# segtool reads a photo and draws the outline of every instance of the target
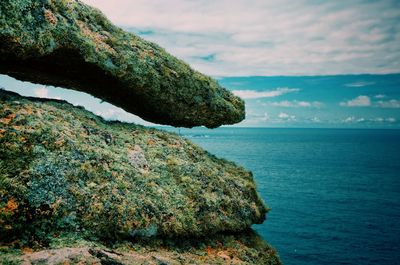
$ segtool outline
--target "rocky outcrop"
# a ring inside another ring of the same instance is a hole
[[[0,5],[0,72],[22,80],[74,89],[86,92],[111,103],[152,122],[187,127],[202,125],[212,128],[225,124],[237,123],[244,118],[244,102],[222,87],[214,80],[192,69],[185,63],[170,55],[156,44],[146,41],[111,24],[100,11],[88,6],[77,0],[1,0]]]
[[[12,240],[20,237],[21,228],[32,233],[23,237],[41,241],[46,240],[42,235],[49,235],[48,230],[84,230],[88,235],[109,239],[142,236],[196,236],[226,231],[239,231],[255,223],[262,223],[267,210],[257,194],[251,173],[233,163],[217,158],[175,134],[126,123],[107,122],[87,111],[61,101],[28,99],[4,91],[0,93],[0,166],[1,221],[0,236]]]
[[[188,263],[201,264],[205,261],[215,265],[226,260],[245,263],[266,264],[280,264],[276,253],[252,232],[247,230],[252,224],[263,222],[267,209],[257,193],[251,173],[231,162],[217,158],[187,140],[169,132],[121,122],[109,122],[79,107],[75,107],[65,101],[27,98],[0,89],[0,244],[13,249],[29,246],[35,249],[51,248],[36,255],[12,251],[3,255],[3,259],[30,261],[33,265],[39,256],[51,264],[51,259],[77,260],[82,259],[99,264],[102,258],[116,259],[115,264],[139,264],[143,259],[145,264],[178,264],[180,259]],[[121,255],[115,254],[117,241],[126,243]],[[98,248],[99,244],[111,244],[112,248]],[[143,249],[142,253],[130,252],[134,247]]]

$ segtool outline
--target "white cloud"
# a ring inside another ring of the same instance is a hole
[[[372,121],[377,122],[384,122],[385,120],[385,119],[381,117],[376,117],[378,118],[373,118]]]
[[[309,107],[313,107],[318,108],[322,106],[322,103],[318,101],[311,102],[305,101],[296,101],[298,100],[291,101],[283,100],[285,101],[276,102],[272,102],[271,105],[277,107],[285,107],[289,108],[302,107],[308,108]]]
[[[372,102],[370,97],[362,95],[361,95],[353,99],[348,101],[340,102],[340,106],[349,107],[366,107],[371,106],[381,108],[391,108],[395,109],[400,108],[400,100],[393,99],[385,101],[381,100],[374,102]],[[385,95],[376,95],[375,98],[379,98],[380,99],[386,97]]]
[[[119,108],[113,107],[108,109],[100,110],[96,111],[96,115],[102,116],[103,118],[108,119],[114,118],[123,115],[128,115],[130,114]]]
[[[397,120],[393,117],[384,118],[380,117],[376,117],[378,118],[371,119],[371,121],[376,122],[383,123],[381,122],[395,123]]]
[[[294,1],[288,0],[274,1],[256,0],[252,1],[242,0],[200,0],[196,1],[174,0],[165,1],[155,0],[83,0],[99,8],[115,23],[126,28],[130,27],[136,32],[142,32],[145,38],[158,43],[175,55],[187,61],[196,69],[214,76],[275,75],[343,74],[354,73],[381,73],[398,72],[400,57],[400,26],[399,22],[400,14],[396,0],[378,1],[312,1],[306,0]]]
[[[361,82],[357,82],[345,84],[345,86],[350,87],[363,87],[375,84],[374,82],[367,82],[359,81]]]
[[[244,99],[248,99],[263,98],[277,97],[285,94],[295,92],[297,92],[301,89],[295,88],[278,88],[274,90],[263,91],[249,90],[233,90],[232,92],[236,95]]]
[[[281,112],[278,114],[278,118],[283,121],[294,121],[296,120],[296,116],[295,115],[291,115],[283,112]]]
[[[34,95],[37,97],[44,98],[48,98],[48,89],[44,87],[39,87],[41,88],[34,89]]]
[[[131,122],[148,126],[152,126],[157,124],[149,122],[146,121],[137,116],[127,112],[124,110],[105,102],[105,106],[100,106],[100,109],[96,109],[94,112],[95,114],[100,116],[107,120],[117,120],[125,122]]]
[[[382,99],[386,97],[387,96],[383,94],[380,94],[373,96],[377,99]]]
[[[241,126],[247,126],[256,127],[263,126],[267,126],[271,121],[270,115],[266,112],[262,113],[260,113],[257,111],[250,109],[249,108],[246,112],[246,119],[239,123],[238,125]]]
[[[282,113],[279,113],[278,117],[282,119],[286,119],[290,117],[289,116],[287,113],[280,112]]]
[[[350,116],[346,118],[342,121],[345,123],[351,123],[355,121],[357,119],[353,116]]]
[[[42,98],[46,98],[53,99],[62,100],[62,98],[57,96],[58,97],[52,96],[51,96],[48,94],[49,90],[45,87],[41,87],[39,88],[33,89],[33,92],[36,97]]]
[[[371,101],[369,97],[367,96],[361,95],[353,99],[348,101],[342,102],[340,102],[340,106],[351,107],[364,107],[371,106]]]
[[[320,123],[321,122],[320,118],[316,117],[312,117],[310,120],[312,122],[316,123]]]
[[[391,100],[385,101],[379,101],[376,103],[377,107],[384,108],[400,108],[400,100],[392,99]]]
[[[365,118],[363,117],[357,118],[353,116],[350,116],[341,121],[347,123],[395,123],[397,120],[395,118],[391,117],[386,118],[382,117],[370,118]]]

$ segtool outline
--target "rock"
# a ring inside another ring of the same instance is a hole
[[[129,150],[128,152],[128,156],[131,164],[137,169],[143,171],[141,172],[146,172],[148,169],[148,163],[143,152],[143,151],[139,145],[135,145],[134,150]]]
[[[75,107],[65,101],[28,98],[22,97],[14,93],[0,90],[0,243],[6,244],[17,241],[22,244],[47,246],[62,235],[68,233],[76,233],[85,238],[94,238],[105,241],[161,237],[173,238],[180,237],[196,237],[224,232],[242,231],[255,223],[263,223],[267,209],[257,193],[251,173],[231,162],[217,158],[187,140],[173,133],[122,122],[108,122],[82,108]],[[106,142],[103,135],[112,135],[112,141]]]
[[[275,250],[267,244],[253,231],[248,230],[237,234],[230,235],[218,234],[209,237],[193,239],[183,238],[171,240],[159,239],[155,239],[144,242],[130,242],[126,241],[110,248],[97,243],[82,241],[79,243],[64,243],[66,246],[49,249],[39,249],[34,252],[19,252],[3,250],[3,255],[0,255],[0,264],[22,264],[26,265],[39,264],[89,264],[98,265],[102,264],[117,265],[133,264],[160,265],[201,264],[248,264],[281,265],[280,260]]]
[[[122,108],[127,111],[138,115],[146,120],[157,123],[188,127],[203,125],[211,128],[226,124],[232,124],[240,121],[245,117],[244,102],[222,87],[213,79],[203,75],[192,69],[185,63],[170,55],[156,44],[146,41],[111,24],[100,11],[75,0],[1,0],[0,5],[0,72],[21,80],[73,89],[86,92]]]

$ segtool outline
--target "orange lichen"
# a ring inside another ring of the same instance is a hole
[[[0,119],[0,123],[2,123],[6,125],[7,125],[17,116],[13,113],[10,114],[9,114],[4,118]]]
[[[226,251],[219,251],[217,254],[217,256],[223,259],[227,262],[231,261],[231,257],[230,257],[228,252]]]
[[[33,249],[28,247],[26,247],[22,249],[22,252],[25,254],[33,253]]]
[[[209,255],[209,256],[213,254],[213,250],[212,247],[208,246],[206,248],[207,255]]]
[[[148,49],[149,50],[145,49],[147,50],[142,50],[139,55],[139,56],[142,60],[146,58],[147,57],[152,58],[152,60],[155,56],[154,50]]]
[[[13,212],[18,208],[18,204],[15,200],[14,198],[10,198],[4,208],[0,209],[0,212],[12,213]]]
[[[108,37],[100,34],[97,32],[92,31],[85,22],[81,21],[78,20],[77,23],[80,28],[83,35],[92,39],[96,47],[96,49],[98,52],[100,48],[106,50],[110,53],[114,55],[116,54],[116,51],[108,44],[104,41],[109,38]]]
[[[49,10],[47,8],[44,12],[44,14],[46,21],[48,21],[50,24],[55,25],[57,24],[57,20],[56,16]]]
[[[2,129],[0,129],[0,138],[3,138],[5,136],[6,130]]]
[[[61,147],[65,144],[65,140],[64,139],[60,137],[60,138],[55,141],[54,143],[57,147]]]
[[[27,106],[24,110],[25,110],[25,114],[28,115],[34,114],[33,113],[33,111],[31,106]]]

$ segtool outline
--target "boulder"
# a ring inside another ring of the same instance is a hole
[[[21,80],[73,89],[86,92],[151,122],[176,126],[190,127],[203,125],[212,128],[225,124],[233,124],[241,121],[245,117],[244,102],[222,87],[213,79],[194,70],[182,61],[172,56],[159,46],[113,25],[100,11],[77,0],[1,0],[0,5],[0,72]]]
[[[160,130],[127,123],[106,121],[80,107],[76,107],[64,101],[21,97],[17,94],[0,89],[0,243],[9,243],[17,240],[27,244],[47,245],[55,238],[64,233],[79,233],[82,237],[110,241],[127,239],[161,237],[165,238],[196,237],[226,232],[237,232],[249,228],[253,223],[263,223],[267,209],[257,193],[251,172],[231,162],[218,158],[176,134]]]

